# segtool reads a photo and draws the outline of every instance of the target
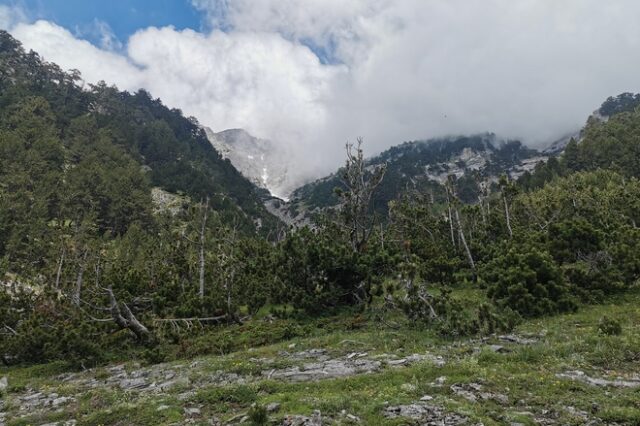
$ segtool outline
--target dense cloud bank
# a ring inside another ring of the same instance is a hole
[[[300,175],[318,175],[334,168],[341,160],[344,141],[363,135],[371,153],[402,141],[443,135],[492,131],[506,137],[519,137],[532,144],[542,144],[576,130],[605,97],[622,91],[640,91],[640,27],[634,21],[640,14],[640,3],[634,0],[607,2],[591,0],[490,0],[479,2],[468,0],[260,0],[193,0],[194,5],[205,13],[207,31],[177,30],[170,27],[141,29],[119,48],[117,42],[95,46],[50,21],[29,22],[28,13],[0,6],[0,22],[28,47],[66,68],[79,68],[89,83],[103,79],[129,91],[143,87],[172,107],[177,107],[215,130],[238,127],[289,146]],[[109,41],[108,27],[102,29]]]

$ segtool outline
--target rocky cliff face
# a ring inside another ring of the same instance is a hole
[[[288,156],[285,148],[269,140],[257,138],[242,129],[231,129],[216,133],[209,128],[205,128],[208,139],[223,157],[228,159],[242,174],[257,186],[266,189],[274,196],[285,200],[289,193],[294,189],[295,183],[290,179],[288,171]]]

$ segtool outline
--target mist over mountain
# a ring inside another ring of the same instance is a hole
[[[274,196],[285,200],[300,182],[293,181],[287,169],[292,166],[290,153],[281,145],[276,144],[268,140],[256,138],[243,129],[231,129],[216,133],[205,127],[206,134],[209,140],[216,149],[224,158],[228,158],[233,165],[246,177],[259,187],[266,189]]]
[[[435,199],[444,199],[444,185],[452,176],[455,180],[458,195],[465,203],[477,203],[485,187],[497,183],[499,175],[506,174],[512,179],[517,179],[525,173],[533,170],[537,164],[546,160],[548,156],[534,149],[528,148],[519,141],[502,139],[492,133],[478,135],[441,138],[408,142],[393,147],[367,160],[367,167],[372,169],[381,165],[386,165],[385,176],[372,201],[372,209],[383,216],[387,215],[389,202],[398,198],[400,194],[409,191],[430,195]],[[292,217],[307,217],[310,213],[337,206],[341,201],[333,189],[338,188],[344,189],[342,174],[344,170],[340,169],[335,173],[304,185],[294,191],[286,208]]]

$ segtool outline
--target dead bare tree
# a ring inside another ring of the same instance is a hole
[[[341,213],[343,218],[344,225],[347,229],[353,251],[360,252],[364,250],[373,230],[374,224],[373,216],[370,211],[373,194],[382,181],[386,170],[386,164],[367,169],[362,147],[363,139],[358,137],[356,147],[351,143],[346,143],[346,151],[347,159],[342,178],[346,190],[337,192],[343,201]]]
[[[56,290],[60,288],[61,279],[62,275],[62,272],[64,264],[66,252],[65,246],[63,245],[61,249],[60,256],[58,260],[57,268],[56,272],[55,287]]]
[[[199,239],[199,295],[200,299],[204,299],[205,285],[205,260],[206,226],[208,214],[209,198],[207,197],[203,207],[202,219],[201,223]]]
[[[140,340],[144,340],[150,336],[150,332],[135,316],[127,305],[126,303],[118,302],[111,287],[109,287],[103,290],[109,295],[110,305],[109,309],[113,320],[120,328],[129,330]]]
[[[88,254],[89,250],[85,247],[81,254],[79,257],[79,262],[75,288],[72,299],[74,304],[78,307],[80,305],[82,289],[83,285],[84,274],[86,267]]]
[[[475,272],[475,263],[471,252],[466,240],[459,214],[458,209],[454,209],[459,235],[459,237],[465,250],[466,255],[470,265],[473,271]]]
[[[505,214],[506,224],[509,234],[510,238],[514,237],[513,236],[513,231],[511,225],[511,219],[509,207],[508,197],[510,194],[510,186],[507,175],[503,175],[500,179],[500,183],[502,199],[503,201]]]
[[[238,222],[236,217],[232,228],[222,228],[220,237],[221,244],[218,255],[218,262],[220,269],[220,274],[222,281],[222,286],[225,293],[226,300],[227,318],[230,321],[239,322],[238,317],[234,311],[233,304],[233,288],[235,281],[236,269],[240,260],[236,256],[235,252],[238,240]]]
[[[485,229],[487,228],[487,224],[488,222],[487,218],[489,213],[488,206],[488,201],[489,191],[487,183],[479,179],[479,175],[476,175],[476,179],[478,186],[480,190],[478,195],[479,209],[481,216],[482,222]],[[485,210],[485,204],[487,207]]]
[[[450,231],[450,236],[452,244],[452,245],[455,249],[456,246],[454,230],[453,218],[452,211],[452,203],[450,195],[449,186],[445,186],[446,191],[447,203],[448,216],[448,220]]]
[[[171,328],[177,331],[181,329],[183,326],[187,329],[190,329],[196,326],[202,327],[202,323],[212,322],[215,323],[219,323],[227,318],[227,314],[213,317],[200,317],[178,318],[166,318],[154,319],[153,323],[158,325],[169,324]]]
[[[458,208],[459,201],[455,193],[453,182],[454,177],[449,175],[445,188],[447,195],[449,214],[451,218],[452,211],[456,222],[456,227],[458,231],[458,238],[464,249],[469,264],[475,275],[476,267],[473,257],[465,236],[464,229],[460,216]],[[450,218],[450,229],[453,234],[453,222]]]

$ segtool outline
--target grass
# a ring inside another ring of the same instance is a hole
[[[605,304],[584,307],[576,313],[528,321],[518,326],[515,334],[543,336],[536,344],[518,345],[500,342],[509,352],[495,352],[476,339],[444,339],[427,330],[382,328],[377,324],[355,321],[355,313],[301,325],[304,332],[282,333],[283,323],[277,324],[275,342],[264,336],[264,344],[256,344],[269,329],[264,322],[237,327],[233,332],[241,343],[229,354],[200,356],[195,360],[204,366],[192,375],[197,376],[206,372],[226,371],[254,378],[249,383],[224,386],[212,383],[187,394],[188,388],[179,387],[166,394],[140,394],[114,389],[96,389],[81,392],[78,400],[59,413],[47,413],[19,419],[8,419],[8,425],[34,424],[67,419],[77,419],[79,425],[114,425],[127,424],[150,425],[172,424],[185,420],[184,407],[199,407],[202,415],[193,419],[196,424],[206,424],[212,416],[224,421],[248,414],[254,405],[263,406],[276,401],[281,407],[269,416],[273,422],[279,421],[287,414],[311,415],[315,409],[342,424],[351,424],[345,413],[359,417],[364,425],[394,425],[407,424],[405,419],[385,419],[381,414],[388,405],[414,403],[426,394],[433,397],[432,403],[487,425],[499,425],[511,422],[533,425],[536,417],[544,417],[559,424],[579,425],[585,422],[582,412],[605,423],[640,425],[640,389],[595,387],[579,382],[558,378],[555,374],[569,370],[581,370],[594,377],[627,378],[640,374],[640,294],[633,293],[608,300]],[[260,375],[263,370],[288,367],[306,362],[280,356],[281,351],[299,351],[312,348],[325,348],[333,357],[353,352],[367,352],[369,357],[384,354],[404,355],[427,352],[445,357],[448,363],[440,367],[426,361],[403,368],[386,368],[377,373],[309,383],[293,383],[264,379]],[[56,381],[56,377],[66,369],[62,362],[44,365],[0,370],[9,380],[6,402],[12,412],[12,397],[31,388],[72,395],[80,391]],[[452,391],[451,384],[480,383],[484,392],[507,396],[507,404],[492,400],[473,403]],[[620,322],[623,332],[619,335],[605,335],[599,329],[600,320],[605,316]],[[92,374],[97,378],[106,378],[107,369],[95,369]],[[357,327],[346,330],[345,324],[358,323]],[[438,386],[436,381],[445,376],[444,386]],[[473,293],[465,293],[465,297],[472,299]],[[126,369],[134,369],[135,365],[129,363]],[[192,361],[175,361],[188,364]]]

